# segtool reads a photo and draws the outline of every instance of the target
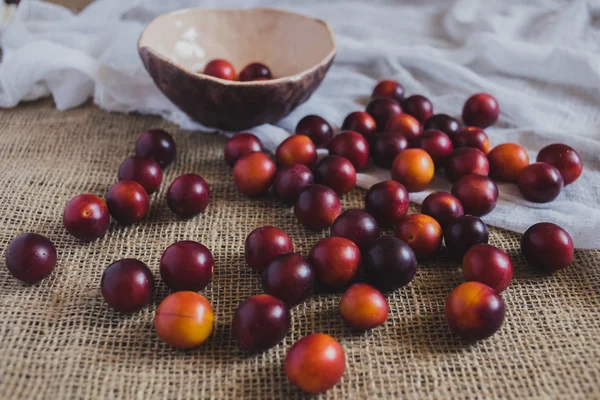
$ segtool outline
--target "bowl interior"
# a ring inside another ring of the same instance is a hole
[[[148,47],[172,62],[192,72],[202,71],[206,63],[215,58],[221,58],[230,61],[238,72],[246,65],[252,62],[262,62],[270,68],[275,78],[289,77],[300,73],[324,61],[334,51],[335,47],[329,27],[322,21],[301,15],[281,10],[264,8],[248,9],[211,9],[191,8],[177,11],[160,16],[150,23],[140,38],[139,48]]]

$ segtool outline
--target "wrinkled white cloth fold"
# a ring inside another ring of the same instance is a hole
[[[515,141],[526,147],[533,162],[540,147],[555,142],[563,142],[575,148],[584,159],[584,173],[578,181],[568,186],[555,201],[545,204],[535,204],[524,200],[514,184],[500,184],[500,199],[493,212],[483,218],[489,224],[519,232],[540,221],[554,222],[569,230],[578,248],[600,248],[600,2],[596,0],[537,0],[526,2],[515,0],[402,1],[384,0],[366,2],[305,0],[177,0],[97,0],[78,14],[59,6],[33,0],[23,0],[14,14],[4,6],[0,12],[1,20],[13,19],[0,36],[3,58],[0,67],[0,107],[14,107],[21,101],[52,95],[59,111],[76,107],[92,96],[98,106],[109,111],[157,114],[188,129],[204,130],[175,107],[159,92],[144,69],[137,53],[137,41],[145,25],[157,15],[176,9],[193,6],[214,7],[236,7],[273,6],[286,8],[329,21],[334,30],[338,49],[336,61],[323,83],[311,99],[277,124],[252,129],[271,151],[291,132],[300,118],[311,113],[322,115],[338,128],[348,112],[363,109],[376,80],[384,78],[398,79],[409,94],[419,93],[431,98],[436,111],[459,117],[465,100],[474,92],[489,92],[499,100],[502,112],[498,124],[487,130],[493,145]],[[358,185],[365,188],[380,180],[389,179],[389,172],[373,167],[359,174]],[[450,185],[437,177],[429,192],[410,194],[413,201],[420,202],[432,190],[449,190]]]

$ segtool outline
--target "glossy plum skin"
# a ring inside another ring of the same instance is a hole
[[[210,189],[207,183],[201,176],[193,174],[184,174],[175,179],[168,188],[167,195],[167,203],[172,212],[178,216],[184,218],[189,218],[204,212],[210,200]]]
[[[164,252],[160,261],[160,274],[163,281],[169,288],[175,291],[199,291],[204,289],[212,280],[214,269],[214,259],[210,250],[200,243],[192,241],[179,241],[169,246]]]
[[[370,97],[374,98],[378,98],[383,97],[390,98],[399,102],[403,101],[405,92],[403,86],[394,80],[382,80],[377,83]]]
[[[287,204],[294,204],[303,190],[314,183],[314,176],[312,171],[307,166],[300,164],[296,164],[291,166],[279,169],[274,178],[273,184],[274,192],[280,200]]]
[[[477,216],[481,216],[486,215],[492,211],[495,207],[497,202],[499,192],[496,183],[488,177],[474,174],[464,176],[453,185],[451,194],[460,201],[464,209],[465,213]]]
[[[316,275],[313,268],[304,257],[296,253],[287,253],[274,258],[263,272],[262,277],[262,285],[264,292],[276,297],[281,300],[289,306],[293,306],[301,303],[310,297],[313,293],[316,281]]]
[[[458,199],[450,194],[445,192],[438,192],[440,191],[432,193],[425,198],[422,204],[421,209],[422,213],[433,217],[440,225],[443,229],[447,226],[449,222],[458,217],[464,215],[464,208]]]
[[[282,142],[276,149],[275,157],[277,164],[281,167],[285,167],[297,164],[302,164],[311,168],[315,166],[317,159],[316,147],[312,140],[308,136],[296,134],[289,137]]]
[[[343,157],[335,155],[331,155],[322,159],[317,166],[315,170],[315,180],[319,183],[323,184],[333,189],[339,196],[349,192],[355,187],[357,178],[356,175],[356,170],[350,161]]]
[[[404,186],[396,181],[388,180],[373,185],[367,192],[365,196],[365,210],[374,217],[380,227],[387,228],[391,227],[407,214],[409,206],[409,197],[408,192]]]
[[[162,181],[163,175],[159,164],[150,157],[138,156],[131,156],[124,160],[119,169],[118,174],[118,178],[120,181],[127,180],[131,180],[139,183],[146,190],[148,194],[152,194],[158,190]]]
[[[333,135],[333,130],[330,124],[322,117],[315,115],[307,115],[300,120],[296,126],[295,133],[307,136],[311,139],[317,148],[326,148]]]
[[[251,297],[240,304],[234,313],[232,325],[232,333],[238,344],[242,349],[252,352],[263,351],[273,347],[282,341],[289,330],[291,322],[290,314],[285,304],[277,298],[268,294],[260,294]]]
[[[504,320],[505,312],[505,306],[503,301],[496,291],[482,283],[476,282],[467,282],[458,286],[451,292],[446,301],[445,308],[446,319],[451,331],[465,339],[473,341],[484,339],[489,337],[499,330]]]
[[[145,156],[153,158],[158,163],[160,167],[164,169],[174,161],[176,157],[176,144],[172,136],[162,129],[151,129],[142,133],[137,140],[135,148],[135,154],[138,156]]]
[[[540,203],[544,203],[552,201],[558,197],[564,186],[564,182],[559,170],[549,164],[541,162],[537,162],[527,166],[520,171],[517,182],[518,187],[525,198],[530,201]]]
[[[433,106],[431,102],[425,97],[421,95],[412,95],[404,100],[402,104],[403,109],[405,113],[410,115],[414,117],[421,124],[425,123],[427,119],[433,115]]]
[[[552,223],[543,222],[531,226],[523,235],[521,241],[521,252],[529,264],[540,270],[550,273],[566,268],[572,261],[574,256],[574,247],[572,239],[568,232],[559,226]]]
[[[488,136],[482,129],[475,127],[468,126],[461,129],[452,136],[452,141],[455,148],[470,147],[475,148],[481,150],[484,154],[488,154],[490,150],[491,144]]]
[[[418,142],[417,143],[417,138],[421,135],[422,131],[421,124],[415,118],[408,114],[401,114],[393,117],[389,120],[385,127],[385,132],[394,132],[399,133],[405,137],[408,141],[411,146],[415,146]]]
[[[106,233],[109,227],[110,221],[110,216],[108,208],[104,200],[97,196],[92,194],[81,194],[70,200],[66,206],[63,215],[63,224],[66,230],[73,236],[82,241],[91,241],[103,237]]]
[[[405,242],[395,237],[387,236],[383,236],[367,247],[363,254],[363,266],[365,270],[368,281],[372,283],[378,289],[384,291],[390,291],[405,286],[413,280],[417,271],[417,260],[415,255],[411,248]]]
[[[315,333],[298,340],[289,350],[285,359],[284,367],[286,375],[290,382],[303,391],[314,394],[325,392],[335,386],[341,379],[345,369],[345,354],[341,345],[331,336],[321,333]]]
[[[470,215],[463,215],[451,221],[444,230],[444,241],[451,257],[458,262],[462,261],[465,254],[474,245],[482,243],[487,244],[489,235],[487,227],[483,221],[478,217]]]
[[[489,176],[496,181],[517,183],[519,173],[522,169],[529,165],[529,157],[527,151],[521,146],[515,143],[504,143],[493,148],[488,154],[489,168]]]
[[[312,248],[309,254],[308,260],[315,270],[318,281],[325,286],[335,288],[343,287],[349,284],[357,277],[361,263],[361,253],[357,245],[348,239],[341,237],[332,237],[322,239]]]
[[[572,148],[564,144],[557,144],[559,143],[549,145],[540,150],[536,159],[539,162],[544,162],[553,166],[558,169],[563,179],[565,186],[570,184],[577,180],[581,174],[583,169],[583,163],[581,158],[577,152]]]
[[[136,182],[127,180],[118,182],[109,188],[106,198],[106,204],[112,217],[121,224],[126,225],[130,225],[134,223],[139,222],[144,219],[149,210],[150,202],[147,192],[141,185]]]
[[[40,281],[50,275],[56,266],[57,254],[55,247],[51,241],[42,235],[34,233],[24,233],[11,240],[6,250],[6,265],[11,275],[20,280],[27,283],[32,283]]]
[[[443,232],[439,223],[433,218],[424,214],[413,214],[407,215],[399,221],[394,230],[394,236],[405,242],[413,251],[418,260],[422,260],[430,257],[436,254],[441,247],[443,238]]]
[[[446,114],[434,114],[427,119],[423,125],[423,130],[435,129],[441,131],[447,135],[451,138],[457,133],[460,128],[459,122],[454,118]]]
[[[376,135],[371,144],[371,154],[375,163],[381,167],[389,169],[392,165],[394,160],[399,153],[407,149],[409,145],[408,140],[401,134],[397,132],[383,132]]]
[[[342,130],[347,130],[357,132],[361,134],[366,140],[371,140],[375,135],[377,131],[376,123],[372,116],[366,112],[358,111],[349,114],[344,120],[342,126]]]
[[[267,80],[272,79],[272,74],[269,68],[265,65],[258,62],[254,62],[249,64],[243,68],[239,75],[239,81],[252,81],[260,79],[261,80]]]
[[[466,101],[464,107],[463,106],[462,118],[465,125],[478,127],[484,129],[494,124],[497,120],[500,112],[499,105],[496,99],[490,95],[485,93],[480,93],[472,96]]]
[[[392,99],[383,97],[384,98],[375,98],[370,101],[366,108],[366,112],[374,118],[376,124],[376,128],[378,132],[386,130],[386,125],[390,119],[397,115],[403,114],[402,108],[398,102]]]
[[[380,229],[375,219],[368,213],[359,209],[350,209],[343,212],[334,222],[330,230],[330,236],[335,237],[343,237],[348,239],[355,243],[361,250],[375,241],[380,235]]]
[[[404,185],[408,192],[418,192],[426,189],[433,179],[435,171],[435,165],[433,160],[429,154],[423,149],[408,149],[398,154],[392,165],[391,174],[392,179]]]
[[[462,265],[463,273],[466,281],[474,281],[482,283],[492,288],[499,294],[508,287],[512,279],[513,273],[513,264],[509,256],[501,250],[489,244],[476,244],[468,250],[463,258]]]
[[[250,133],[239,133],[228,140],[224,149],[224,158],[229,166],[233,167],[240,158],[248,154],[255,152],[263,152],[264,150],[262,143],[256,136]]]
[[[188,349],[196,347],[205,342],[209,337],[213,330],[214,312],[212,307],[208,300],[203,296],[195,292],[187,291],[179,291],[171,294],[164,299],[156,311],[154,324],[158,336],[167,344],[173,347],[181,349]]]
[[[299,222],[305,227],[312,230],[317,231],[325,229],[329,227],[341,213],[342,209],[341,203],[339,198],[333,189],[323,185],[315,184],[306,188],[300,195],[294,207],[294,213]]]
[[[353,131],[341,131],[340,133],[333,137],[328,147],[330,154],[345,157],[352,163],[357,171],[364,169],[367,165],[369,158],[369,148],[368,143],[362,135]]]
[[[436,167],[442,167],[453,150],[453,145],[451,139],[444,132],[437,130],[431,129],[429,130],[425,130],[419,137],[417,141],[418,142],[417,147],[426,151],[432,159]]]
[[[254,152],[239,159],[234,166],[233,173],[234,182],[237,188],[241,193],[251,197],[263,195],[268,191],[272,184],[276,173],[277,168],[275,163],[269,156],[262,152]]]
[[[280,255],[294,251],[294,245],[291,239],[287,233],[280,229],[272,226],[264,226],[255,229],[248,235],[245,241],[245,260],[249,267],[255,271],[262,272],[274,258]]]
[[[142,262],[136,259],[122,259],[111,264],[104,272],[101,279],[101,291],[104,298],[108,305],[117,311],[124,313],[137,311],[149,304],[154,288],[154,278],[149,268]]]
[[[387,319],[389,311],[389,307],[385,297],[376,288],[364,283],[356,283],[349,287],[341,298],[339,306],[339,311],[346,324],[357,330],[362,331],[370,330],[385,323]]]
[[[207,63],[204,69],[203,73],[214,77],[226,80],[235,80],[236,76],[235,70],[232,64],[225,60],[221,59],[215,59]]]
[[[457,149],[452,152],[447,161],[445,167],[445,173],[450,182],[454,183],[464,176],[470,174],[474,174],[487,176],[489,172],[489,163],[485,154],[478,149],[467,147]]]

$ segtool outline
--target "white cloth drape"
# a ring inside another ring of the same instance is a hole
[[[410,94],[419,93],[431,98],[436,111],[459,117],[464,101],[475,92],[489,92],[499,100],[502,113],[498,124],[487,130],[493,145],[514,141],[526,147],[533,161],[541,147],[554,142],[562,142],[574,147],[584,159],[584,173],[580,179],[567,187],[555,201],[547,204],[534,204],[524,200],[514,184],[501,184],[499,201],[494,211],[483,219],[489,224],[520,232],[539,221],[554,221],[569,231],[579,248],[600,248],[600,4],[599,0],[533,0],[526,2],[515,0],[402,1],[384,0],[364,2],[305,0],[179,0],[97,0],[77,15],[60,6],[33,0],[23,0],[0,38],[4,56],[0,66],[0,107],[14,107],[21,101],[52,95],[59,111],[75,107],[91,96],[99,107],[110,111],[158,114],[188,129],[202,129],[178,110],[158,91],[145,71],[137,53],[136,43],[145,25],[157,15],[171,10],[192,6],[217,7],[248,7],[268,5],[287,8],[326,20],[333,26],[338,47],[336,61],[322,85],[311,99],[275,126],[261,126],[253,130],[271,150],[293,130],[298,120],[309,113],[320,114],[338,127],[349,112],[362,109],[376,81],[383,78],[398,79]],[[389,172],[372,168],[359,175],[359,186],[366,188],[378,180],[388,179]],[[431,190],[449,190],[450,185],[437,177]],[[0,20],[7,20],[13,12],[4,6],[0,12]],[[430,192],[411,194],[411,200],[419,202]]]

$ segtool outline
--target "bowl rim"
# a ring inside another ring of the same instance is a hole
[[[137,42],[138,52],[141,56],[143,48],[151,52],[154,56],[171,65],[185,72],[198,78],[210,80],[226,85],[237,86],[266,86],[291,81],[296,81],[300,80],[304,77],[311,74],[324,65],[328,64],[336,54],[337,48],[333,31],[331,27],[326,21],[303,14],[276,7],[229,8],[187,7],[158,15],[147,24],[141,34]],[[156,22],[159,18],[169,15],[187,12],[192,10],[234,12],[259,11],[274,11],[278,13],[295,15],[303,18],[312,20],[324,26],[332,43],[332,48],[323,59],[309,68],[295,74],[268,80],[245,81],[231,80],[227,80],[192,71],[178,63],[174,62],[170,59],[149,46],[141,46],[142,39],[152,24]]]

